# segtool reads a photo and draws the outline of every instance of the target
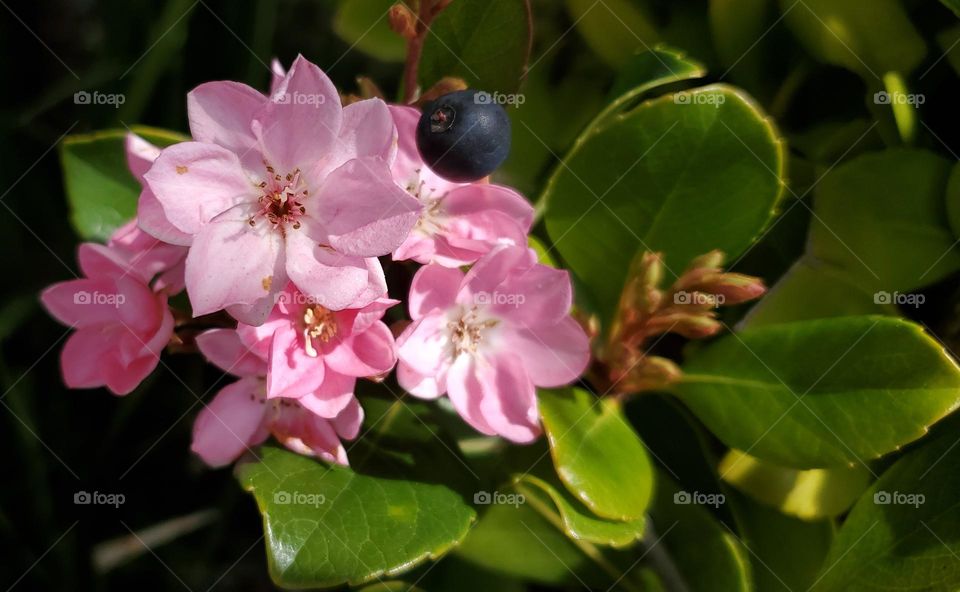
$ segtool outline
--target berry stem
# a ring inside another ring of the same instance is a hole
[[[403,95],[404,103],[409,104],[414,102],[418,93],[418,70],[424,43],[433,19],[449,4],[449,0],[420,0],[416,9],[417,13],[416,34],[407,40],[407,53],[403,77]]]

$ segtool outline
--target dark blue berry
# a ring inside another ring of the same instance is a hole
[[[420,154],[426,164],[441,177],[454,182],[468,182],[478,180],[492,173],[506,158],[509,153],[511,137],[510,120],[503,107],[493,101],[490,94],[482,91],[464,90],[442,95],[425,106],[417,127],[416,141]]]

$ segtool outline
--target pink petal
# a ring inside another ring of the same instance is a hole
[[[195,316],[211,313],[233,304],[252,304],[279,291],[285,284],[285,275],[283,271],[284,247],[282,239],[267,223],[262,221],[252,228],[248,223],[255,209],[251,206],[239,205],[211,220],[195,238],[186,261],[186,284]]]
[[[481,294],[488,296],[496,294],[502,283],[512,275],[520,275],[531,267],[536,261],[536,254],[531,250],[523,247],[509,246],[502,246],[496,248],[479,260],[470,270],[466,276],[458,297],[459,303],[474,305],[475,296]]]
[[[428,376],[436,376],[449,365],[453,354],[448,325],[449,319],[442,311],[435,311],[414,322],[406,328],[397,340],[398,354],[399,359],[406,363],[417,373]]]
[[[389,110],[382,100],[374,98],[353,103],[343,108],[343,121],[332,151],[321,163],[319,168],[313,172],[313,177],[321,179],[345,163],[356,158],[369,157],[379,158],[389,165],[396,153],[396,130]]]
[[[78,248],[78,261],[80,268],[84,275],[90,278],[110,278],[114,279],[128,275],[132,273],[137,274],[130,264],[129,258],[117,249],[112,249],[104,245],[92,243],[82,243]]]
[[[132,361],[125,366],[115,365],[104,367],[106,388],[116,395],[122,396],[131,393],[156,368],[159,362],[159,356],[153,355],[146,355]]]
[[[270,94],[271,95],[275,94],[280,85],[282,84],[286,76],[286,71],[283,67],[281,62],[276,58],[272,58],[270,66],[271,73]]]
[[[572,291],[571,282],[568,272],[540,264],[536,264],[525,271],[511,276],[498,286],[496,290],[499,299],[493,304],[492,309],[497,316],[508,319],[525,327],[554,324],[569,315],[572,304]]]
[[[455,298],[465,275],[459,269],[442,267],[438,265],[426,265],[417,271],[412,281],[409,294],[409,314],[413,320],[417,320],[434,309],[446,309],[455,305]]]
[[[393,336],[388,327],[380,321],[370,326],[367,330],[342,341],[330,351],[324,353],[325,363],[332,369],[339,373],[354,377],[369,377],[383,374],[391,370],[396,362],[396,350]]]
[[[211,219],[242,202],[256,202],[257,196],[256,189],[244,172],[236,154],[220,146],[196,142],[183,142],[164,149],[144,178],[148,186],[162,205],[166,218],[182,232],[195,235]]]
[[[207,360],[224,371],[240,377],[249,377],[264,376],[266,372],[266,365],[264,361],[244,345],[236,331],[229,329],[212,329],[198,335],[195,340],[198,347]]]
[[[340,437],[349,440],[356,438],[359,433],[364,417],[364,413],[362,408],[356,398],[351,398],[348,404],[332,422],[336,431]]]
[[[343,116],[339,95],[333,84],[321,70],[302,56],[298,56],[283,80],[277,87],[270,99],[258,112],[254,119],[253,129],[263,148],[268,161],[279,170],[293,171],[298,168],[307,171],[329,153],[340,130]]]
[[[390,253],[402,244],[419,218],[421,207],[419,202],[392,182],[387,164],[379,158],[359,158],[348,162],[331,173],[314,198],[314,202],[319,204],[312,214],[328,233],[331,246],[341,253],[363,257],[374,257]]]
[[[324,382],[325,366],[321,358],[308,356],[300,342],[298,333],[289,325],[276,331],[273,336],[268,364],[267,383],[267,397],[272,399],[280,397],[299,398],[316,390]]]
[[[116,296],[116,283],[108,279],[84,279],[55,283],[41,292],[41,301],[49,314],[65,325],[81,328],[101,325],[107,323],[117,323],[120,315],[118,307],[114,304],[108,303],[106,298],[99,298],[95,295],[109,295]]]
[[[575,380],[585,371],[590,359],[589,339],[580,324],[568,316],[553,325],[526,328],[512,327],[505,331],[502,337],[506,350],[515,354],[522,362],[527,374],[535,385],[542,387],[553,387],[565,385]]]
[[[451,367],[446,377],[448,397],[459,415],[476,430],[487,435],[496,435],[497,431],[489,424],[480,409],[481,402],[485,396],[485,385],[481,383],[478,374],[477,363],[471,355],[459,355]]]
[[[192,235],[185,233],[172,224],[167,218],[162,206],[148,186],[141,193],[138,201],[137,214],[137,223],[143,231],[165,242],[176,245],[190,246],[192,240]]]
[[[255,378],[244,378],[220,390],[214,398],[199,414],[194,424],[191,450],[202,458],[204,462],[213,467],[220,467],[230,464],[251,446],[257,444],[258,434],[264,419],[265,405],[258,395],[262,388],[262,381]]]
[[[379,263],[375,259],[371,261],[338,253],[319,245],[304,233],[294,231],[287,234],[286,270],[289,277],[299,290],[322,306],[331,310],[338,310],[350,307],[362,306],[385,294],[386,288],[381,271],[377,274]],[[377,266],[371,269],[371,265]]]
[[[510,188],[492,184],[476,183],[452,189],[443,199],[443,209],[448,215],[457,217],[470,216],[487,212],[498,212],[504,214],[520,226],[524,233],[528,233],[533,221],[534,211],[532,206],[522,195]],[[489,229],[491,233],[497,229]]]
[[[351,402],[355,400],[354,393],[356,378],[338,373],[328,368],[325,373],[323,382],[317,390],[298,399],[300,405],[317,415],[330,419],[337,417]]]
[[[480,410],[488,425],[499,435],[514,442],[525,443],[533,441],[540,435],[539,418],[535,388],[523,368],[523,363],[519,357],[503,353],[486,363],[482,360],[475,360],[476,384],[480,386],[480,392],[472,391],[472,396],[480,398]]]
[[[90,327],[78,330],[67,338],[60,358],[62,375],[66,386],[73,389],[98,387],[106,384],[105,368],[112,364],[119,364],[114,348],[114,340],[122,329],[107,327]]]
[[[418,373],[401,359],[397,366],[397,378],[398,382],[402,388],[411,394],[419,398],[426,399],[435,399],[446,393],[446,378],[444,372],[435,377],[427,376]]]
[[[161,149],[131,132],[126,135],[125,140],[125,148],[127,165],[133,175],[139,182],[143,183],[143,175],[148,171],[152,164],[160,153]]]
[[[191,135],[195,141],[218,145],[240,156],[241,160],[247,168],[262,168],[262,157],[257,148],[251,125],[255,115],[266,103],[267,99],[263,94],[244,84],[230,81],[218,81],[201,84],[187,95],[187,104]]]

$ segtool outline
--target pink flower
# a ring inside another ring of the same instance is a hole
[[[79,247],[79,262],[84,278],[54,284],[42,292],[41,301],[51,315],[64,324],[77,329],[67,340],[61,354],[61,366],[64,382],[69,388],[91,388],[105,386],[116,395],[128,394],[157,366],[160,354],[173,333],[174,320],[167,306],[167,295],[162,292],[154,292],[148,285],[149,278],[142,275],[143,268],[132,265],[129,257],[120,250],[86,242]]]
[[[569,314],[573,294],[568,273],[537,263],[535,253],[525,247],[498,247],[478,261],[468,273],[435,265],[424,266],[415,275],[410,292],[409,311],[413,322],[398,339],[398,381],[408,392],[423,398],[434,398],[446,393],[459,414],[478,431],[490,435],[496,434],[516,442],[530,442],[540,434],[535,387],[554,387],[572,382],[584,371],[589,360],[589,341],[584,331]]]
[[[126,156],[128,167],[133,175],[142,184],[142,190],[138,201],[137,222],[139,227],[148,234],[166,243],[184,246],[190,245],[192,237],[173,226],[167,218],[159,201],[144,180],[144,176],[149,170],[162,150],[133,133],[128,133],[125,142]]]
[[[298,401],[284,398],[266,399],[268,364],[263,357],[243,343],[238,332],[227,329],[214,329],[198,336],[197,342],[203,354],[213,363],[228,373],[238,376],[240,380],[222,389],[197,417],[193,429],[192,450],[210,466],[218,467],[230,464],[246,450],[262,442],[271,434],[280,442],[295,452],[346,465],[349,461],[339,438],[352,439],[356,437],[363,419],[363,410],[352,395],[338,412],[326,417],[309,409]]]
[[[154,194],[170,224],[191,239],[186,264],[186,285],[195,316],[225,308],[243,322],[255,325],[263,322],[288,279],[317,303],[332,310],[367,304],[387,293],[382,270],[376,257],[391,252],[404,241],[417,218],[419,204],[392,182],[389,166],[396,154],[395,128],[386,105],[376,98],[342,107],[334,85],[317,67],[300,56],[269,98],[249,87],[232,81],[203,84],[189,94],[187,103],[193,140],[164,148],[144,177],[148,189]]]
[[[356,378],[373,377],[388,373],[396,363],[395,341],[388,327],[380,320],[386,310],[398,302],[386,299],[379,299],[363,307],[333,311],[313,302],[310,298],[288,286],[279,296],[278,303],[265,323],[259,326],[240,324],[237,331],[240,340],[252,353],[266,363],[267,397],[297,399],[300,404],[323,417],[332,418],[342,411],[353,398]]]
[[[154,291],[163,291],[170,295],[176,294],[184,289],[184,266],[188,248],[163,242],[143,231],[138,224],[138,220],[134,219],[116,230],[108,242],[107,246],[117,252],[122,253],[139,276],[149,283],[153,281]]]
[[[421,203],[421,213],[417,225],[400,247],[393,254],[394,260],[411,259],[424,264],[433,262],[448,267],[456,267],[471,264],[499,244],[526,245],[526,237],[533,220],[533,208],[519,193],[507,187],[486,183],[461,184],[447,181],[432,172],[423,162],[416,147],[415,132],[420,112],[414,108],[391,105],[390,110],[397,127],[399,146],[398,155],[392,166],[394,180]]]

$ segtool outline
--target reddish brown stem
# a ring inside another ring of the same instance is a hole
[[[404,103],[409,104],[416,100],[418,88],[418,70],[424,43],[429,31],[430,24],[437,15],[449,2],[442,0],[420,0],[417,15],[416,35],[407,41],[407,54],[403,77],[404,97]]]

